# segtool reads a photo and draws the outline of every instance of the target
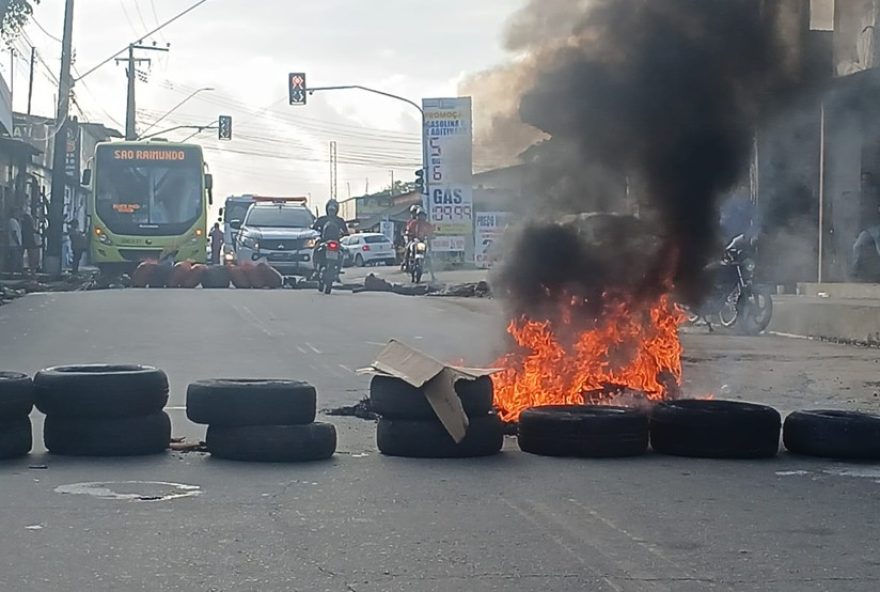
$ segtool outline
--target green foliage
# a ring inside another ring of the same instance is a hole
[[[39,4],[40,0],[0,0],[0,35],[7,43],[15,39],[22,29],[27,23],[33,12],[33,7]]]

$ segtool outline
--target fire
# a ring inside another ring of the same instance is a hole
[[[620,392],[635,391],[653,402],[674,397],[682,376],[681,356],[683,351],[677,331],[685,316],[666,294],[647,304],[636,304],[631,298],[606,296],[602,314],[586,324],[577,313],[575,302],[565,305],[555,321],[523,318],[511,322],[507,330],[518,348],[495,362],[495,366],[504,369],[493,376],[496,405],[504,421],[516,421],[522,411],[530,407],[543,405],[611,403]]]

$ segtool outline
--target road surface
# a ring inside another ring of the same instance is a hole
[[[28,459],[0,463],[0,591],[360,591],[700,591],[704,590],[809,591],[874,591],[880,588],[880,466],[846,464],[787,456],[760,462],[693,460],[650,455],[637,459],[594,461],[543,458],[520,453],[511,439],[500,456],[480,460],[432,461],[381,457],[375,449],[373,422],[331,417],[339,432],[339,453],[329,462],[304,465],[242,464],[182,453],[138,459],[72,459],[46,455],[40,443]],[[356,374],[390,337],[401,338],[442,358],[482,364],[492,360],[503,322],[497,302],[340,293],[325,298],[312,291],[123,291],[28,296],[0,309],[0,367],[32,372],[53,364],[88,362],[136,362],[163,367],[173,383],[169,408],[176,436],[201,439],[205,428],[188,423],[183,408],[188,381],[221,376],[292,377],[312,381],[319,389],[319,408],[355,403],[367,393],[368,379]],[[876,351],[797,340],[711,336],[686,334],[686,392],[773,403],[784,411],[814,406],[877,409],[880,368]],[[80,483],[111,483],[104,487],[122,493],[186,495],[163,501],[101,499]],[[119,482],[166,482],[193,488]],[[41,418],[35,413],[35,440],[40,441]]]

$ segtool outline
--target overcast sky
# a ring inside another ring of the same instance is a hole
[[[504,60],[500,39],[506,19],[524,0],[446,0],[442,5],[419,0],[210,0],[204,5],[144,42],[172,45],[169,53],[139,52],[139,56],[155,58],[151,67],[143,66],[149,82],[138,82],[138,105],[141,130],[196,89],[213,86],[214,92],[203,92],[155,128],[210,123],[220,113],[234,116],[235,141],[219,144],[213,131],[199,137],[215,174],[217,195],[256,193],[280,195],[311,194],[314,204],[323,204],[329,193],[329,141],[338,141],[340,198],[363,193],[368,178],[371,191],[390,185],[390,170],[409,181],[420,162],[418,114],[412,107],[353,91],[311,95],[308,107],[288,107],[286,77],[290,71],[307,71],[309,85],[362,84],[410,97],[455,96],[461,77]],[[78,0],[74,22],[75,68],[81,74],[194,2],[189,0]],[[29,52],[28,43],[36,46],[39,57],[35,87],[34,113],[52,116],[60,58],[60,43],[64,1],[43,0],[35,11],[35,19],[17,45],[21,53]],[[124,128],[126,80],[123,67],[110,63],[76,84],[76,100],[86,119]],[[16,110],[25,111],[27,100],[27,55],[15,60],[14,101]],[[189,131],[168,132],[168,139],[182,139]],[[2,68],[8,79],[9,54]]]

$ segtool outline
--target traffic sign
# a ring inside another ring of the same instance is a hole
[[[307,102],[307,95],[306,74],[302,72],[289,73],[289,101],[290,105],[299,106],[304,106]]]
[[[220,115],[218,119],[218,136],[219,140],[227,141],[232,139],[232,117],[227,115]]]

